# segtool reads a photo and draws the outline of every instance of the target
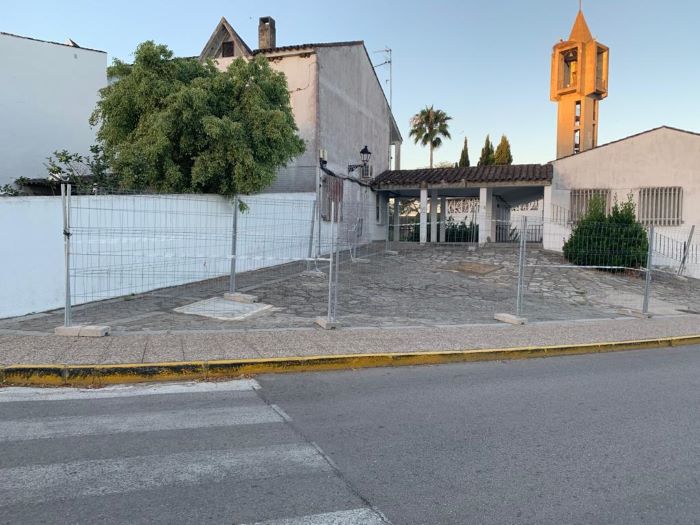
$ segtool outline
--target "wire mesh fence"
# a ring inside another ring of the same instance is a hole
[[[679,281],[678,276],[700,276],[696,235],[693,227],[657,228],[651,225],[530,218],[488,218],[478,212],[457,222],[449,218],[426,223],[427,242],[389,243],[411,227],[409,239],[420,238],[420,219],[408,214],[397,222],[392,207],[361,194],[318,205],[315,194],[270,194],[228,199],[219,196],[106,193],[73,196],[64,185],[64,232],[67,266],[65,324],[105,324],[143,329],[308,326],[316,317],[358,325],[486,321],[499,311],[513,312],[532,320],[574,319],[615,316],[625,312],[657,312],[700,311],[700,296],[696,280]],[[248,302],[242,295],[258,295],[260,303]],[[243,321],[237,325],[220,321]]]
[[[338,298],[338,273],[345,262],[362,260],[385,251],[386,222],[376,220],[377,208],[365,202],[331,202],[331,213],[324,218],[313,194],[286,196],[265,194],[229,199],[212,195],[169,195],[103,191],[98,195],[72,195],[70,185],[63,185],[64,233],[66,256],[66,307],[64,311],[64,324],[107,324],[137,316],[167,316],[173,313],[198,315],[219,320],[241,320],[273,307],[257,303],[252,295],[261,287],[274,288],[277,283],[304,275],[299,286],[306,286],[309,280],[315,289],[324,288],[323,301],[314,300],[315,314],[334,321]]]

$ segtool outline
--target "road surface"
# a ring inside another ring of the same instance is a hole
[[[0,389],[0,523],[209,523],[285,525],[315,524],[616,523],[698,523],[700,501],[700,346],[669,349],[520,361],[268,376],[235,382],[117,387],[90,391]]]

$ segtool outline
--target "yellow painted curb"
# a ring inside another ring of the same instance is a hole
[[[425,365],[465,362],[508,360],[660,348],[700,344],[700,335],[641,340],[565,345],[520,347],[495,349],[335,355],[326,355],[302,357],[256,358],[232,360],[96,365],[16,365],[0,368],[0,383],[7,385],[63,386],[97,386],[119,383],[123,383],[233,378],[258,374],[337,370],[375,367]]]

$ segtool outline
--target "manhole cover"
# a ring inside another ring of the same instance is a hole
[[[273,306],[261,303],[242,303],[225,299],[221,297],[215,297],[179,307],[173,310],[177,312],[190,315],[197,315],[225,321],[238,321],[267,310],[271,309]]]
[[[501,268],[501,267],[497,265],[472,262],[458,262],[444,267],[444,269],[448,271],[469,274],[484,275],[495,271]]]

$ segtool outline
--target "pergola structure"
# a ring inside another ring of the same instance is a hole
[[[496,165],[469,167],[398,170],[385,171],[375,178],[372,185],[377,192],[384,195],[386,200],[394,198],[394,241],[399,241],[400,211],[400,200],[420,200],[420,243],[426,243],[428,238],[428,213],[430,213],[430,242],[445,242],[443,227],[438,240],[437,228],[439,203],[441,223],[446,220],[446,199],[451,198],[479,198],[478,220],[479,231],[486,233],[479,236],[479,244],[496,240],[496,222],[510,216],[510,208],[544,198],[547,206],[545,195],[552,182],[553,168],[551,164],[528,164],[524,165]]]

